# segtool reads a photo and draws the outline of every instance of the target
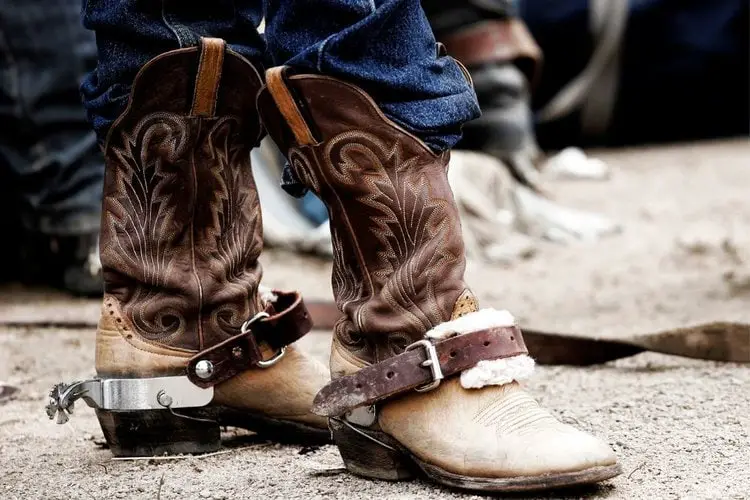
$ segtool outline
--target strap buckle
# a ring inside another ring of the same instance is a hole
[[[268,368],[279,362],[284,356],[286,352],[286,346],[282,346],[274,356],[267,360],[263,360],[261,359],[256,362],[256,366],[260,368]],[[252,324],[262,319],[270,317],[269,313],[263,311],[258,313],[252,318],[243,323],[241,330],[241,334],[244,335],[250,333],[252,334]]]
[[[430,369],[433,381],[413,389],[418,392],[427,392],[438,387],[444,377],[440,364],[438,355],[434,345],[428,339],[422,339],[406,347],[406,351],[416,349],[420,347],[424,348],[427,358],[426,360],[421,363],[421,366]]]

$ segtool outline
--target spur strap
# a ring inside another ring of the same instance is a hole
[[[313,413],[328,417],[339,416],[357,407],[371,405],[379,401],[413,390],[423,392],[437,387],[442,379],[455,375],[476,365],[479,361],[505,358],[528,353],[520,329],[515,326],[485,329],[433,342],[427,339],[421,340],[411,345],[402,353],[379,363],[366,367],[351,375],[338,378],[330,382],[316,395],[313,405]]]
[[[267,309],[244,324],[241,333],[198,353],[189,360],[187,371],[188,378],[196,385],[203,388],[213,386],[249,369],[270,367],[283,356],[285,347],[297,341],[312,329],[312,320],[301,296],[298,292],[285,292],[273,291],[277,299],[268,305]],[[264,359],[260,348],[261,344],[265,344],[277,353],[269,359]]]

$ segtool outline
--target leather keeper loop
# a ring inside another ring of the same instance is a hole
[[[275,291],[276,300],[268,306],[267,310],[255,319],[248,322],[245,331],[198,353],[188,361],[187,375],[191,382],[200,387],[210,387],[227,380],[244,371],[272,364],[273,358],[280,358],[285,347],[297,341],[312,329],[311,317],[300,295],[296,292],[290,293]],[[269,346],[275,353],[268,359],[263,359],[261,345]]]

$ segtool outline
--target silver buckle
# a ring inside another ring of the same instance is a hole
[[[260,360],[255,364],[260,368],[268,368],[279,362],[284,356],[286,352],[286,347],[282,346],[274,356],[267,360]],[[271,317],[268,313],[264,311],[258,313],[252,318],[244,323],[241,328],[241,333],[243,334],[252,333],[251,328],[252,324],[261,319]]]
[[[433,380],[431,382],[416,388],[415,391],[420,392],[426,392],[434,389],[439,386],[444,376],[441,369],[437,352],[433,344],[428,339],[424,339],[413,343],[404,349],[407,351],[422,347],[424,348],[428,359],[421,363],[421,366],[430,368]]]
[[[287,347],[283,346],[279,349],[278,353],[271,358],[267,360],[262,360],[257,362],[257,366],[260,368],[268,368],[274,365],[280,361],[284,357]]]
[[[63,383],[55,385],[50,393],[50,399],[46,409],[50,419],[57,417],[57,422],[63,424],[69,420],[68,415],[73,413],[74,402],[81,398],[91,407],[96,409],[130,411],[158,409],[203,407],[210,403],[213,398],[214,392],[213,387],[201,388],[195,385],[185,376],[173,376],[135,379],[94,379],[67,384]]]

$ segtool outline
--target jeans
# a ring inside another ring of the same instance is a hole
[[[251,60],[263,63],[267,67],[284,64],[302,72],[320,73],[340,78],[358,85],[370,94],[388,117],[418,136],[438,152],[452,147],[461,137],[461,124],[480,115],[474,92],[454,60],[440,53],[431,29],[418,0],[213,0],[206,2],[189,2],[182,0],[86,0],[84,7],[84,25],[96,32],[99,60],[97,68],[87,76],[82,86],[85,106],[100,140],[104,141],[109,126],[124,109],[132,82],[138,70],[150,59],[169,50],[196,44],[201,36],[219,37],[226,40],[230,48]],[[265,33],[259,34],[256,28],[265,19]]]
[[[27,232],[39,234],[66,236],[96,232],[99,225],[103,171],[102,158],[80,102],[78,87],[83,75],[94,66],[96,51],[94,37],[80,26],[80,4],[75,0],[30,0],[25,2],[0,1],[0,190],[6,210],[0,214],[5,220],[3,225],[15,226],[19,220],[6,220],[17,216]]]

